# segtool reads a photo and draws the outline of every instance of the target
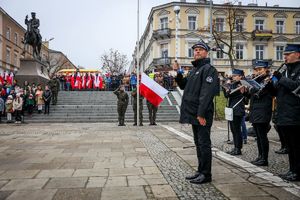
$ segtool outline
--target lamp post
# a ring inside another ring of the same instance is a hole
[[[50,53],[49,42],[55,39],[54,38],[55,37],[50,38],[49,40],[45,40],[44,43],[44,44],[47,48],[47,55],[48,53],[46,61],[48,65],[48,71],[47,69],[48,73],[49,76],[50,68]]]
[[[175,39],[176,45],[175,49],[176,47],[175,52],[175,59],[177,62],[178,56],[179,58],[178,53],[178,32],[179,20],[180,6],[174,6],[174,10],[176,17],[176,24]]]

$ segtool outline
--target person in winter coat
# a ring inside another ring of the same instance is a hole
[[[12,121],[12,113],[14,112],[13,107],[13,96],[11,95],[9,95],[7,99],[5,104],[7,116],[7,123],[11,123]]]
[[[23,100],[20,95],[20,93],[17,93],[16,97],[13,101],[13,109],[15,112],[15,123],[21,123],[22,117],[21,119],[21,115],[23,104]]]
[[[45,91],[43,93],[43,98],[45,105],[45,109],[44,114],[48,114],[49,116],[50,110],[50,106],[52,95],[52,94],[51,90],[50,90],[48,85],[45,86]]]

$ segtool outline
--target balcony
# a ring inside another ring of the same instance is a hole
[[[273,34],[272,35],[272,30],[256,30],[252,31],[252,38],[253,40],[257,40],[261,41],[263,40],[267,41],[272,38]]]
[[[170,66],[171,64],[171,58],[167,57],[165,58],[157,58],[153,59],[153,63],[152,61],[151,66],[159,67],[159,66],[163,67],[166,66]]]
[[[163,39],[170,38],[171,36],[171,29],[167,28],[166,29],[162,29],[156,30],[153,32],[153,38],[157,40],[159,39]]]

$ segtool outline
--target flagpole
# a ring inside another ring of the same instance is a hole
[[[140,71],[139,66],[140,68],[139,61],[139,14],[140,0],[137,0],[137,54],[136,52],[137,56],[137,87],[136,85],[137,89],[137,97],[136,95],[137,101],[137,111],[136,109],[137,115],[136,114],[137,118],[137,125],[138,127],[140,123],[139,120],[139,111],[140,107],[139,102],[139,96],[140,98],[139,89],[140,77],[139,75]]]

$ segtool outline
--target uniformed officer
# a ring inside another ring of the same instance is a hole
[[[136,88],[134,88],[131,94],[133,99],[132,105],[133,103],[134,119],[134,124],[132,125],[137,126],[137,92]],[[139,97],[139,126],[143,126],[143,112],[142,114],[143,108],[143,100],[144,98],[141,94]]]
[[[180,119],[180,123],[185,123],[192,124],[192,128],[197,152],[198,164],[198,169],[195,174],[186,177],[186,179],[195,184],[200,184],[208,182],[211,182],[211,169],[212,157],[210,133],[213,120],[214,107],[213,103],[213,99],[216,93],[218,74],[217,70],[210,64],[210,59],[207,58],[210,47],[202,41],[200,41],[193,46],[194,54],[193,68],[187,77],[183,77],[182,73],[178,72],[177,76],[175,79],[181,89],[184,89],[182,100]]]
[[[250,113],[249,120],[252,124],[257,136],[258,157],[253,161],[251,163],[258,166],[268,166],[269,141],[267,135],[270,129],[270,123],[272,115],[272,98],[275,94],[275,90],[271,81],[270,82],[269,63],[270,62],[261,60],[256,60],[254,66],[255,73],[258,78],[254,80],[263,86],[261,89],[253,87],[249,89],[248,93],[250,97]]]
[[[147,105],[149,113],[149,117],[150,123],[149,125],[157,125],[156,122],[156,114],[158,110],[158,107],[154,106],[153,104],[148,101],[147,100]]]
[[[238,69],[234,69],[232,72],[232,81],[230,84],[230,88],[222,90],[224,91],[224,96],[229,99],[228,100],[228,107],[233,109],[233,121],[230,121],[230,127],[233,137],[234,148],[230,151],[226,152],[232,155],[241,155],[242,153],[241,151],[243,144],[242,136],[241,131],[241,125],[243,117],[245,114],[245,106],[243,92],[244,92],[244,88],[240,88],[239,90],[235,90],[241,86],[240,80],[243,78],[244,74],[243,70]]]
[[[57,98],[59,90],[59,83],[60,85],[59,81],[55,75],[48,83],[49,86],[51,90],[52,94],[52,105],[56,105],[57,103]]]
[[[284,54],[285,63],[287,68],[281,74],[279,70],[274,72],[272,75],[278,79],[277,86],[277,127],[281,130],[283,134],[286,139],[288,149],[289,161],[290,168],[288,172],[281,177],[289,181],[300,181],[300,136],[299,132],[300,128],[300,98],[293,93],[300,85],[300,44],[287,44],[285,49]]]
[[[125,91],[125,87],[122,85],[121,84],[114,92],[114,94],[117,96],[118,100],[117,104],[118,118],[119,123],[118,126],[125,126],[125,122],[124,124],[125,119],[125,115],[127,108],[129,100],[128,94]]]

